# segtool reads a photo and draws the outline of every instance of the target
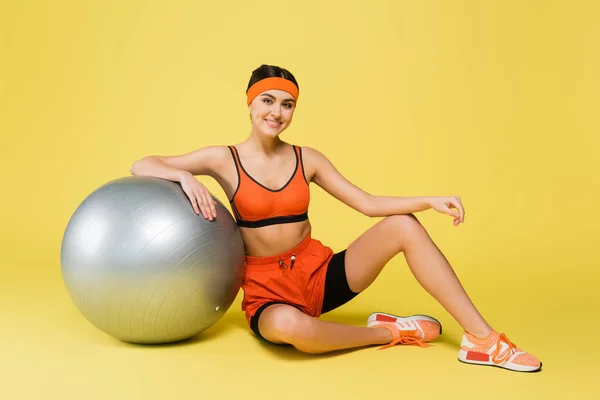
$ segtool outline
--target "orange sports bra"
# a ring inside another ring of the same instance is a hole
[[[241,163],[235,146],[228,146],[231,152],[235,163],[238,176],[238,185],[230,201],[238,226],[242,227],[255,228],[271,225],[304,221],[308,219],[308,209],[310,198],[309,186],[304,173],[301,148],[293,145],[296,158],[296,166],[291,177],[282,188],[275,190],[265,187],[248,174]]]

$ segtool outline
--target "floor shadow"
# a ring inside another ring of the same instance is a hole
[[[340,323],[348,325],[357,326],[366,326],[368,315],[361,313],[329,313],[321,316],[320,320],[326,321]]]
[[[446,344],[456,348],[457,350],[460,346],[460,340],[453,336],[448,335],[444,335],[444,333],[441,333],[443,334],[432,342],[433,344],[437,343],[442,344]]]
[[[273,344],[259,339],[261,347],[272,355],[278,358],[291,361],[305,361],[323,359],[334,358],[371,347],[369,346],[344,350],[340,350],[321,354],[312,354],[301,352],[294,347],[286,344],[285,345]]]

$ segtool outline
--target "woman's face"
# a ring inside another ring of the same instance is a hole
[[[249,106],[253,127],[257,131],[267,136],[275,137],[285,130],[291,122],[295,108],[295,102],[292,96],[288,92],[274,89],[263,92],[252,101]]]

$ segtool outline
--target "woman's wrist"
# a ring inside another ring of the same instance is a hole
[[[180,184],[183,180],[189,176],[194,176],[188,171],[182,170],[181,169],[177,175],[178,182],[180,182]]]

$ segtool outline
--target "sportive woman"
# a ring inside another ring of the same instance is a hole
[[[146,156],[132,165],[130,173],[140,176],[150,176],[179,182],[187,195],[195,212],[212,221],[216,216],[215,203],[207,189],[194,176],[205,175],[214,178],[225,192],[242,235],[246,253],[246,265],[242,287],[244,294],[242,306],[251,329],[259,337],[276,344],[291,344],[302,352],[319,353],[378,344],[386,348],[400,343],[424,346],[442,333],[441,325],[436,319],[425,315],[403,317],[382,313],[373,313],[367,319],[366,326],[353,326],[319,320],[319,316],[344,304],[371,285],[391,258],[402,252],[414,276],[424,289],[437,300],[464,329],[458,359],[466,363],[496,366],[518,371],[539,371],[541,362],[515,345],[504,335],[490,327],[471,301],[448,262],[413,213],[431,209],[452,216],[455,227],[464,222],[465,214],[460,198],[455,196],[425,197],[396,197],[371,195],[348,181],[321,152],[313,148],[286,143],[280,136],[290,124],[299,99],[299,84],[290,72],[277,66],[263,65],[253,71],[246,91],[252,129],[246,140],[234,146],[207,146],[183,155],[171,156]],[[337,253],[311,236],[311,226],[308,216],[310,183],[314,183],[346,205],[369,217],[385,217],[357,238],[344,250]]]

